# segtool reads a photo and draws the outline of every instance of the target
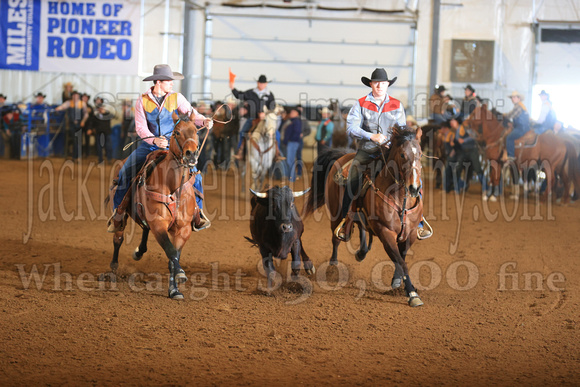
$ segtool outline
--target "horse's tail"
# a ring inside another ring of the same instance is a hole
[[[349,152],[345,149],[331,149],[321,154],[314,160],[311,184],[311,189],[306,198],[305,202],[303,215],[305,217],[311,214],[325,203],[324,199],[326,179],[335,161]]]

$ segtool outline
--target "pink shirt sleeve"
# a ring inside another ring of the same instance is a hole
[[[142,95],[137,99],[135,107],[135,125],[136,133],[142,138],[148,137],[152,137],[153,133],[149,129],[147,125],[147,120],[145,114],[142,100],[143,96]],[[149,144],[153,146],[153,138],[149,138],[142,140]]]
[[[198,126],[202,126],[204,122],[205,117],[194,109],[184,96],[180,92],[177,98],[177,110],[180,112],[178,113],[190,115],[193,111],[195,115],[194,118],[194,123]]]

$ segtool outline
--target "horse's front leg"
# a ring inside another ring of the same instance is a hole
[[[358,262],[362,262],[366,257],[367,253],[369,252],[372,245],[372,243],[373,237],[371,233],[368,233],[369,237],[369,241],[367,245],[366,237],[367,233],[366,231],[363,227],[359,225],[360,242],[360,246],[359,249],[355,254],[355,258]]]
[[[144,230],[143,228],[142,238],[140,244],[135,250],[133,253],[133,258],[135,261],[139,261],[143,256],[143,255],[147,250],[147,243],[150,229],[146,228]]]
[[[168,296],[172,299],[179,300],[184,299],[183,295],[178,288],[180,273],[184,273],[179,264],[180,251],[178,251],[170,240],[169,236],[165,230],[154,230],[154,234],[158,242],[165,252],[168,258],[169,278],[169,283]]]
[[[183,283],[187,281],[187,277],[185,272],[180,265],[180,258],[182,250],[185,244],[188,240],[192,233],[190,223],[191,225],[191,221],[187,222],[180,223],[180,224],[175,233],[173,243],[177,251],[177,268],[176,281],[179,283]]]
[[[110,267],[113,273],[116,273],[117,270],[119,265],[118,262],[119,251],[122,244],[124,240],[124,231],[117,231],[114,235],[113,240],[114,246],[114,250],[112,260],[110,264]]]
[[[396,241],[397,237],[395,233],[383,227],[380,232],[379,238],[383,244],[383,246],[389,257],[395,262],[395,267],[398,263],[402,269],[403,273],[403,280],[405,288],[405,291],[409,298],[408,302],[410,306],[414,307],[423,305],[423,303],[419,297],[412,283],[408,272],[408,268],[406,262],[399,249],[399,246]],[[403,251],[406,255],[406,250]]]
[[[395,267],[391,285],[392,289],[397,289],[402,285],[404,275],[402,266],[397,262],[393,260]],[[406,241],[398,244],[399,249],[399,253],[403,260],[406,260],[406,255],[410,246],[409,242]],[[410,233],[416,236],[416,234]]]

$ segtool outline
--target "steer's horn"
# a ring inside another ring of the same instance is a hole
[[[292,192],[294,198],[300,197],[301,196],[307,193],[311,188],[312,187],[310,187],[305,190],[296,192]]]
[[[249,189],[251,193],[258,197],[259,198],[266,198],[268,197],[267,193],[259,192],[257,192],[253,191],[255,190]]]

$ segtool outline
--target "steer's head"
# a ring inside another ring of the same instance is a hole
[[[293,221],[299,219],[298,213],[295,209],[294,198],[304,195],[309,189],[297,192],[292,192],[288,186],[281,187],[275,186],[264,192],[256,192],[250,189],[251,193],[255,196],[258,203],[268,209],[266,217],[266,221],[274,221],[275,226],[279,232],[284,233],[292,232],[294,230]]]

